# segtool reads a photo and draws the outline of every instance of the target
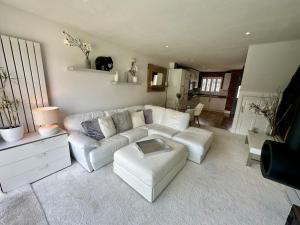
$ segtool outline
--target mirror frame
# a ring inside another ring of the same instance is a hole
[[[161,92],[165,91],[166,87],[165,82],[166,84],[167,76],[167,68],[166,68],[151,64],[148,64],[148,68],[147,85],[147,92]],[[162,73],[163,74],[162,85],[159,85],[151,86],[152,76],[153,72],[160,73]]]

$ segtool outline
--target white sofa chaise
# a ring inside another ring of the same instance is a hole
[[[212,132],[197,128],[189,128],[189,114],[161,107],[149,105],[143,106],[135,106],[104,111],[98,111],[72,115],[66,117],[63,124],[69,133],[69,141],[73,157],[86,169],[91,172],[100,168],[113,161],[114,152],[121,148],[150,135],[159,135],[163,137],[172,139],[177,142],[185,144],[189,152],[188,159],[197,163],[200,163],[203,159],[210,146],[213,134]],[[114,114],[112,113],[121,112],[126,110],[133,112],[145,109],[151,109],[152,111],[153,124],[147,124],[144,126],[132,129],[98,141],[87,136],[85,134],[81,124],[83,121]],[[187,138],[183,137],[184,141],[182,141],[182,135],[187,135],[190,134],[194,134],[189,136],[189,141],[185,140]]]

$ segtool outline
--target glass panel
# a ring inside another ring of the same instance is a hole
[[[223,79],[219,78],[218,77],[215,91],[218,92],[220,91],[222,80]]]
[[[212,79],[212,82],[210,91],[213,92],[215,91],[216,81],[216,79]]]
[[[206,83],[207,79],[202,79],[202,84],[201,91],[205,91]]]
[[[211,78],[207,79],[206,91],[209,92],[210,91],[211,79],[209,79]]]

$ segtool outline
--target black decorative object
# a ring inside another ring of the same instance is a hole
[[[113,61],[111,57],[108,57],[100,56],[96,58],[95,63],[96,69],[99,70],[110,71],[113,67]]]
[[[300,69],[298,68],[290,83],[283,93],[283,96],[279,108],[277,118],[285,118],[280,121],[279,134],[283,137],[287,136],[285,143],[281,143],[268,140],[263,144],[261,155],[261,170],[263,177],[267,178],[294,188],[300,189],[300,96],[299,92],[300,88]]]
[[[277,114],[276,116],[277,120],[276,123],[277,125],[275,133],[279,135],[284,139],[287,132],[292,122],[292,121],[296,114],[295,107],[296,109],[296,103],[299,102],[300,94],[299,95],[300,85],[300,65],[292,78],[289,84],[282,94],[282,100],[279,105],[277,110]]]

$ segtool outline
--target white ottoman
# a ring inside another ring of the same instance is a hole
[[[153,202],[162,191],[176,175],[184,166],[186,162],[188,153],[184,145],[162,137],[157,135],[151,135],[141,140],[156,138],[161,138],[174,149],[168,152],[162,152],[147,156],[143,158],[139,156],[138,150],[134,143],[120,149],[114,153],[113,171],[134,189],[150,202]]]
[[[187,148],[189,152],[189,154],[188,159],[192,161],[200,164],[204,158],[209,149],[212,142],[213,137],[213,133],[210,131],[198,128],[190,127],[189,128],[182,132],[174,136],[172,139],[177,142],[184,144]]]

